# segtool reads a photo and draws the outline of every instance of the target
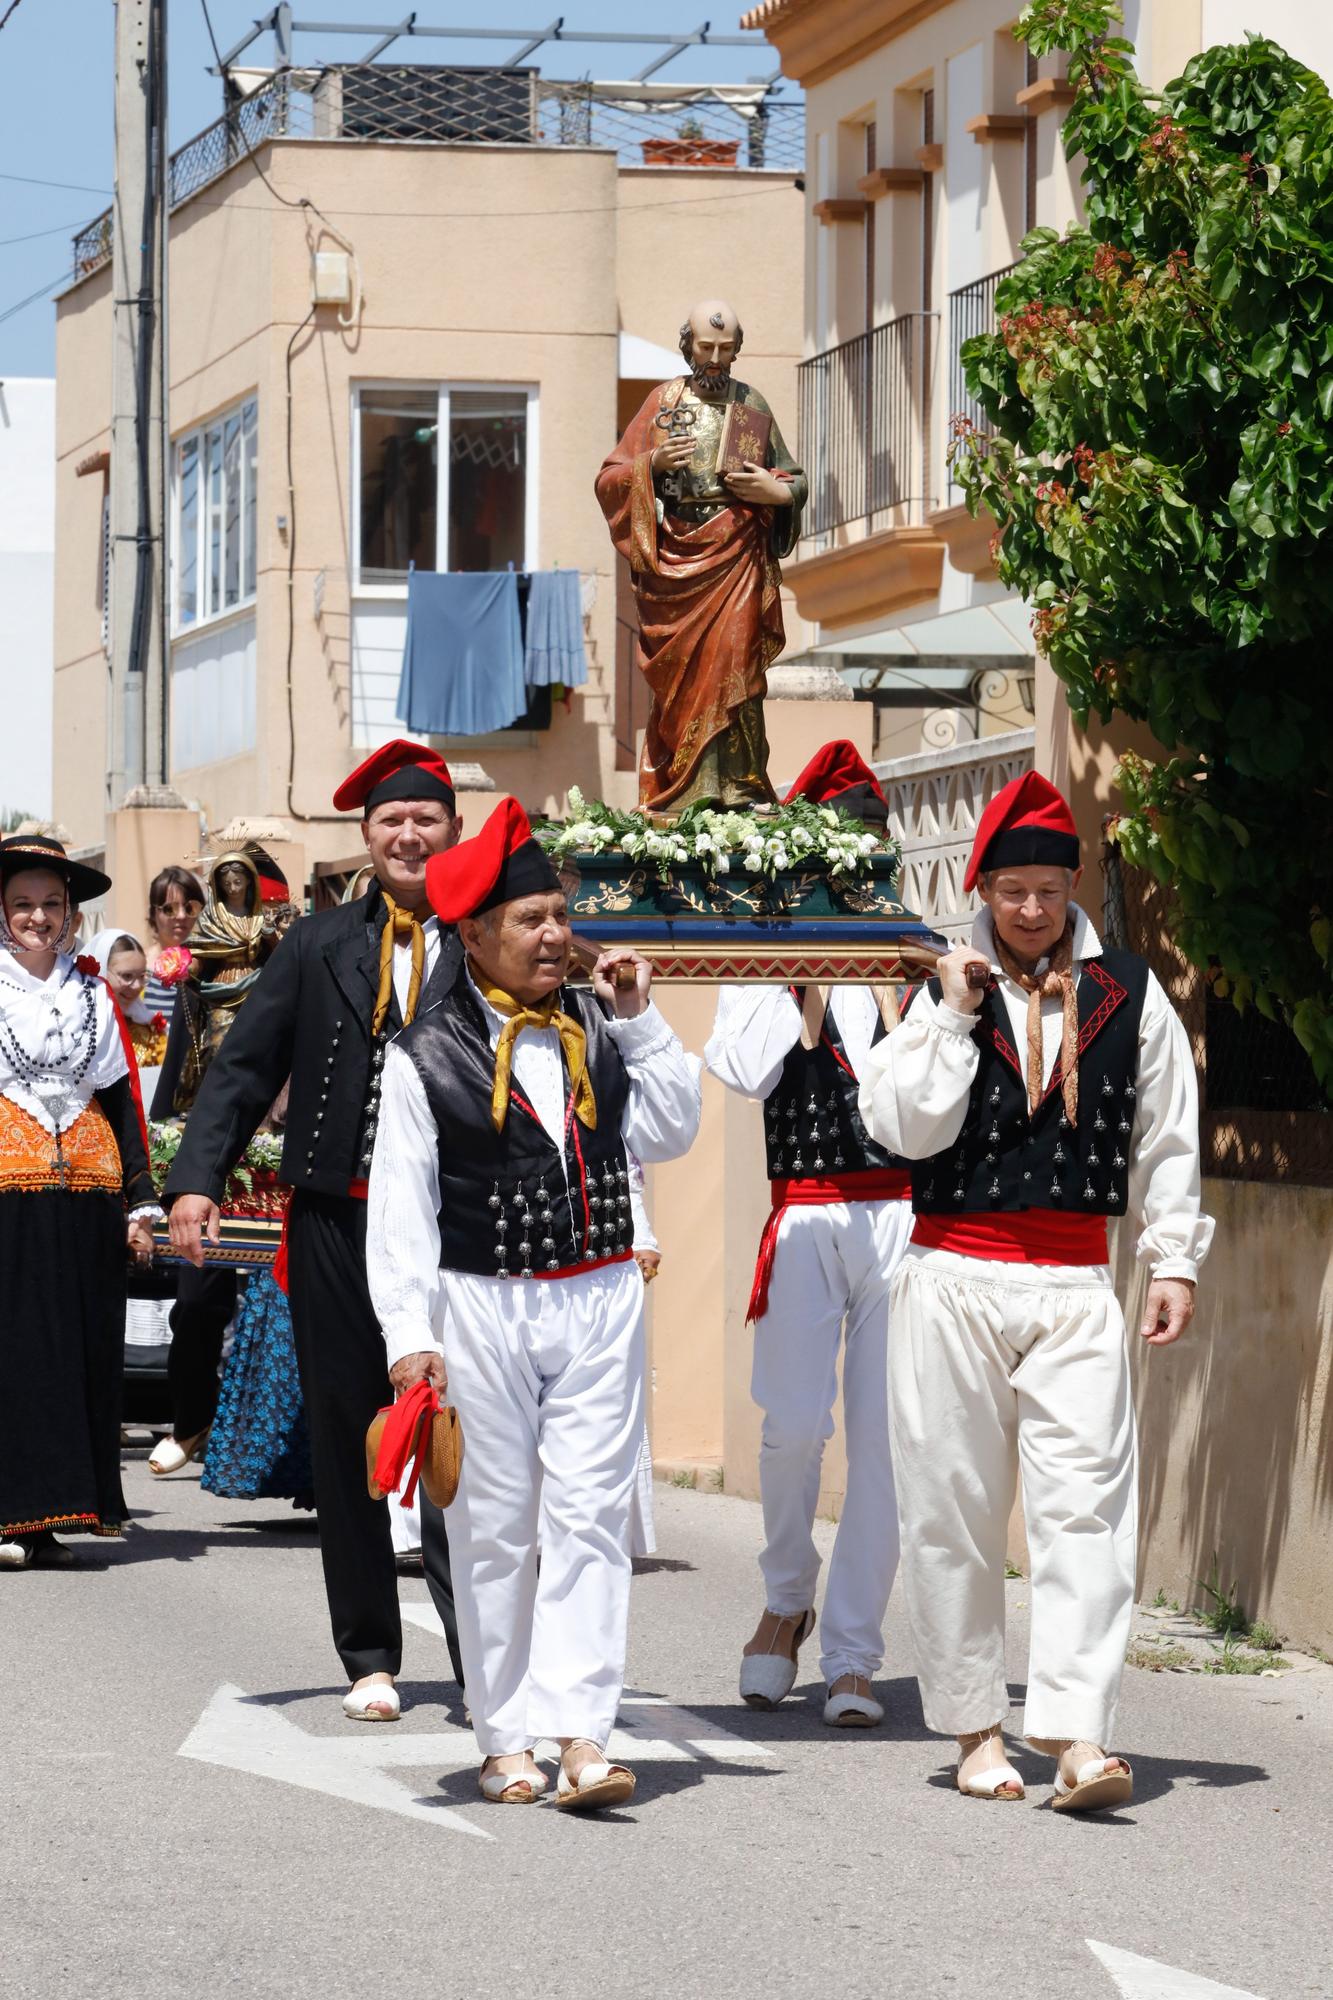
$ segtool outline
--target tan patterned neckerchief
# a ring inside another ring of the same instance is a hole
[[[1026,1075],[1030,1115],[1035,1113],[1043,1094],[1044,1055],[1041,1016],[1041,999],[1059,997],[1063,1005],[1060,1060],[1062,1093],[1065,1111],[1071,1127],[1077,1124],[1078,1094],[1078,1025],[1073,960],[1073,925],[1068,923],[1062,937],[1049,956],[1046,969],[1040,976],[1026,970],[995,929],[994,937],[997,959],[1006,976],[1028,994]]]

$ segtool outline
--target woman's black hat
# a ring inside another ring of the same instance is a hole
[[[59,875],[66,882],[71,902],[80,906],[96,900],[107,893],[112,886],[111,878],[102,872],[70,858],[62,844],[52,836],[32,833],[13,835],[0,841],[0,873],[5,881],[23,870],[44,868]]]

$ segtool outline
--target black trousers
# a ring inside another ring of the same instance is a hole
[[[383,1339],[369,1295],[365,1266],[366,1203],[361,1200],[298,1193],[293,1193],[288,1232],[289,1293],[298,1363],[309,1425],[323,1568],[335,1644],[350,1681],[377,1671],[399,1674],[402,1642],[396,1571],[387,1502],[371,1500],[367,1488],[365,1433],[377,1410],[391,1400]],[[421,1494],[422,1555],[427,1583],[446,1635],[455,1678],[462,1683],[445,1517]]]
[[[184,1264],[180,1270],[175,1302],[171,1310],[172,1343],[168,1353],[168,1379],[173,1418],[173,1435],[179,1439],[194,1437],[212,1424],[219,1394],[219,1366],[226,1327],[236,1311],[239,1278],[235,1272],[216,1267],[200,1269]]]

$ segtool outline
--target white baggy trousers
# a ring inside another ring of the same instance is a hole
[[[444,1338],[450,1397],[458,1410],[465,1445],[458,1494],[447,1516],[466,1695],[478,1744],[485,1756],[516,1753],[544,1739],[581,1736],[604,1746],[613,1728],[623,1686],[630,1590],[629,1515],[643,1428],[643,1283],[636,1264],[629,1262],[559,1280],[499,1280],[445,1272],[451,1318]]]
[[[883,1663],[883,1622],[898,1562],[898,1518],[888,1413],[889,1286],[914,1221],[909,1201],[888,1200],[791,1207],[780,1218],[767,1310],[755,1327],[751,1394],[764,1413],[759,1470],[765,1541],[760,1559],[768,1609],[787,1617],[812,1607],[821,1563],[813,1535],[825,1443],[833,1433],[839,1354],[843,1347],[843,1396],[848,1486],[830,1563],[820,1628],[821,1670],[828,1685],[849,1671],[872,1679]]]
[[[1020,1472],[1030,1561],[1031,1643],[1023,1734],[1035,1739],[1083,1739],[1105,1747],[1111,1742],[1134,1598],[1136,1543],[1136,1438],[1124,1321],[1106,1266],[1040,1266],[978,1259],[912,1246],[899,1265],[894,1284],[891,1408],[903,1541],[903,1577],[927,1727],[952,1736],[983,1730],[1006,1717],[1009,1706],[1004,1647],[1006,1530]]]

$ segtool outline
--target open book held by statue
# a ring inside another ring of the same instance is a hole
[[[596,490],[616,548],[629,562],[638,616],[637,662],[652,690],[638,789],[643,810],[671,817],[697,803],[736,808],[772,805],[763,706],[768,669],[784,647],[779,561],[796,546],[808,488],[761,393],[731,374],[744,334],[734,308],[719,300],[696,305],[679,334],[688,372],[654,388],[597,475]]]

